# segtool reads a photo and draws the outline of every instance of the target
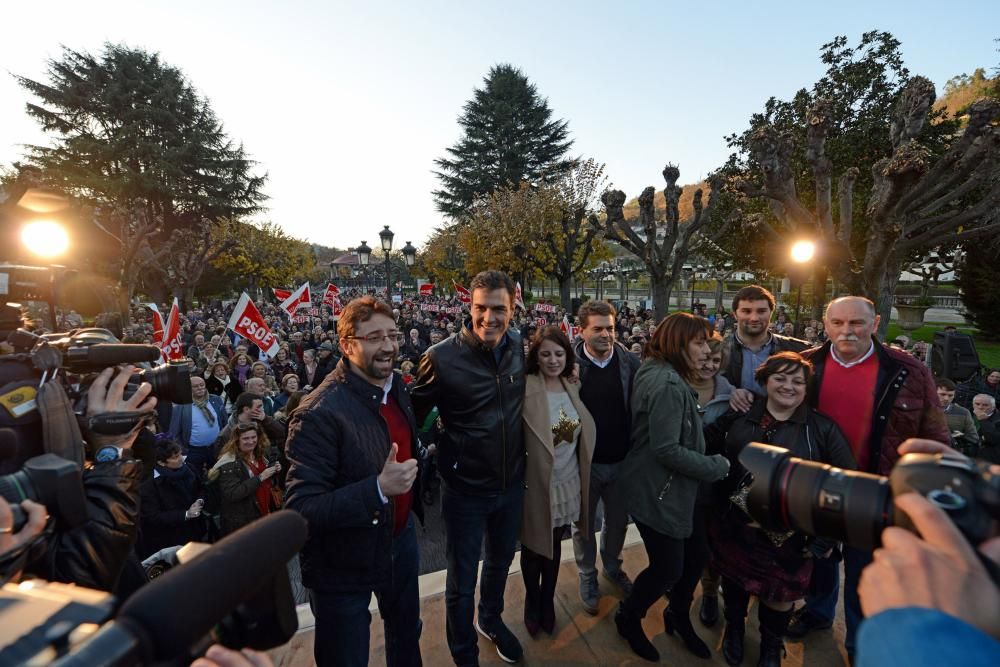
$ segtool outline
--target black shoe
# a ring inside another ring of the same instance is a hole
[[[555,618],[554,599],[543,600],[541,605],[540,622],[540,626],[547,634],[552,635],[554,634],[555,626]]]
[[[803,608],[795,612],[785,631],[785,636],[794,639],[801,639],[811,632],[817,630],[827,629],[832,627],[832,620],[824,618],[810,611]]]
[[[658,662],[660,657],[657,650],[645,635],[641,625],[641,619],[631,615],[625,608],[624,603],[620,603],[615,616],[615,622],[619,635],[626,639],[630,647],[639,657],[652,662]]]
[[[781,667],[781,661],[785,654],[783,639],[793,612],[790,610],[779,611],[760,604],[758,608],[758,615],[761,639],[760,654],[757,667]]]
[[[521,660],[523,653],[522,647],[517,639],[501,620],[487,628],[482,627],[476,618],[475,627],[478,632],[495,644],[498,656],[507,663],[516,663]]]
[[[742,663],[744,655],[744,646],[745,622],[731,622],[727,621],[722,646],[723,653],[726,663],[732,667],[736,667]]]
[[[696,634],[688,616],[676,613],[668,606],[663,613],[663,620],[666,633],[672,635],[676,632],[683,642],[688,651],[699,658],[708,659],[712,656],[709,648]]]
[[[715,626],[719,619],[719,611],[718,596],[707,596],[703,595],[701,601],[699,616],[701,623],[706,627],[710,628]]]

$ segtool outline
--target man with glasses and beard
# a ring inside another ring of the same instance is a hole
[[[344,309],[337,327],[343,359],[321,384],[303,400],[291,419],[286,449],[290,465],[286,483],[286,506],[302,514],[309,522],[309,538],[301,553],[303,583],[312,591],[310,603],[316,620],[314,654],[317,665],[367,665],[370,631],[369,600],[374,593],[385,628],[386,663],[391,667],[421,665],[418,579],[419,555],[412,512],[422,519],[417,459],[422,458],[411,401],[400,376],[392,370],[402,337],[388,305],[369,296],[351,301]]]

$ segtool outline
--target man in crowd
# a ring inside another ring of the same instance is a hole
[[[332,371],[340,361],[340,357],[337,353],[333,342],[328,340],[321,343],[317,349],[317,363],[321,366],[323,376]],[[322,378],[316,379],[316,387],[322,382]]]
[[[266,382],[263,378],[257,377],[252,377],[247,379],[245,387],[246,392],[250,393],[260,398],[262,402],[262,406],[265,416],[269,417],[273,417],[275,409],[273,399],[268,395]]]
[[[625,503],[625,480],[618,478],[621,464],[630,448],[630,400],[633,377],[639,366],[639,360],[615,339],[615,308],[607,301],[590,301],[581,306],[579,313],[582,340],[574,346],[581,384],[580,397],[593,417],[596,425],[596,442],[592,461],[589,500],[589,525],[583,527],[573,526],[573,545],[580,578],[580,595],[585,611],[593,615],[598,612],[599,591],[597,582],[595,528],[594,524],[598,501],[603,499],[604,519],[600,543],[603,575],[627,596],[631,592],[632,582],[622,568],[621,554],[627,529],[628,515]]]
[[[863,297],[849,296],[833,300],[827,308],[823,323],[830,339],[825,345],[802,353],[814,364],[814,375],[808,390],[808,399],[813,406],[836,422],[845,436],[861,471],[887,475],[899,458],[898,447],[907,438],[922,438],[949,444],[950,434],[929,369],[909,354],[881,345],[874,336],[880,320],[871,301]],[[831,627],[839,595],[839,564],[831,557],[815,562],[809,597],[804,607],[797,611],[786,632],[788,637],[799,638],[813,630]],[[854,653],[857,628],[862,618],[857,590],[860,573],[871,561],[872,553],[846,547],[844,551],[844,600],[847,629],[845,644],[849,657]]]
[[[208,394],[205,379],[197,375],[190,377],[192,404],[173,404],[169,432],[170,436],[180,444],[186,457],[186,463],[192,466],[195,471],[200,473],[205,467],[211,467],[215,457],[214,444],[227,420],[222,397]]]
[[[1000,369],[987,370],[983,375],[977,375],[966,382],[959,384],[956,401],[964,407],[971,408],[972,398],[978,394],[985,394],[991,396],[995,399],[1000,397]]]
[[[229,437],[234,429],[240,424],[248,424],[254,421],[258,422],[261,428],[273,445],[281,446],[285,439],[285,430],[281,423],[265,414],[261,396],[250,392],[244,392],[239,395],[234,403],[233,413],[229,421],[222,430],[219,437],[221,442],[225,442]]]
[[[977,421],[980,438],[980,448],[977,456],[983,459],[1000,465],[1000,414],[996,409],[996,400],[993,396],[986,394],[978,394],[973,399],[973,415]]]
[[[516,663],[522,656],[521,644],[501,619],[505,583],[520,529],[523,500],[525,456],[522,429],[522,412],[525,385],[524,356],[520,335],[508,330],[513,311],[515,287],[512,280],[500,271],[484,271],[471,280],[471,321],[455,335],[428,349],[420,361],[412,391],[418,424],[437,406],[444,429],[437,448],[438,468],[443,481],[441,510],[447,533],[446,627],[449,649],[456,665],[478,665],[477,630],[494,643],[502,660]],[[485,533],[486,547],[481,579],[478,617],[473,625],[477,571]]]
[[[403,358],[417,363],[427,347],[421,339],[419,329],[413,328],[409,331],[409,335],[401,351],[401,354]]]
[[[979,437],[976,427],[976,423],[970,411],[954,403],[956,388],[955,382],[947,378],[937,378],[935,381],[939,400],[945,415],[952,437],[953,447],[967,456],[975,457],[978,449]]]
[[[392,370],[401,337],[388,306],[370,296],[352,300],[344,309],[337,327],[344,355],[336,370],[296,409],[289,428],[288,455],[291,465],[287,479],[287,507],[301,513],[309,522],[310,536],[300,556],[304,584],[312,591],[311,604],[316,620],[314,655],[318,666],[368,664],[371,616],[368,611],[371,596],[375,594],[385,629],[386,663],[393,666],[420,665],[419,552],[411,510],[422,518],[417,465],[419,446],[411,402],[400,376]]]

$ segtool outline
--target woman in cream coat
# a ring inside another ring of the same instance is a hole
[[[590,468],[595,438],[595,423],[580,398],[578,386],[566,380],[572,374],[575,357],[569,340],[557,326],[547,326],[536,334],[526,360],[526,386],[523,412],[525,445],[527,454],[525,495],[521,537],[521,567],[526,589],[524,619],[527,630],[533,636],[542,628],[551,635],[555,625],[554,595],[561,558],[560,545],[570,523],[587,521]]]

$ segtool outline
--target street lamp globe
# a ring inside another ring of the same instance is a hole
[[[791,256],[794,261],[801,264],[811,261],[815,255],[816,247],[814,242],[807,240],[799,240],[792,245],[791,252]]]
[[[416,248],[408,240],[402,249],[402,253],[404,257],[405,265],[408,267],[412,267],[415,262],[415,256],[417,252]]]
[[[390,229],[388,225],[385,225],[383,230],[379,232],[379,238],[380,236],[382,250],[387,253],[391,251],[393,242],[394,234]]]
[[[368,266],[369,264],[372,250],[367,245],[365,241],[362,241],[361,245],[356,248],[356,252],[360,266]]]

